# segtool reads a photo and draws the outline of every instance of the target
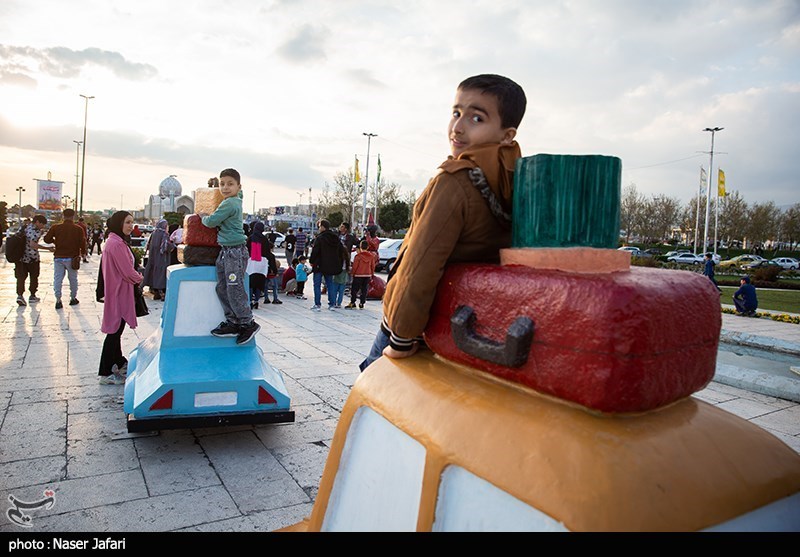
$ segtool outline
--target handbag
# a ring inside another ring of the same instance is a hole
[[[80,268],[81,258],[80,256],[76,256],[71,258],[71,267],[73,270],[77,270]]]
[[[141,317],[145,316],[149,314],[149,310],[146,303],[145,299],[143,295],[142,286],[139,284],[134,284],[134,295],[135,313],[136,317]]]

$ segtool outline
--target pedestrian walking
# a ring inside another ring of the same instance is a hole
[[[170,252],[171,248],[168,231],[168,223],[164,218],[156,223],[156,227],[149,237],[144,250],[148,253],[148,260],[145,268],[143,285],[148,286],[154,300],[160,300],[165,297],[166,284],[167,280],[166,275],[166,270],[170,263]]]
[[[28,299],[29,303],[35,303],[41,300],[36,295],[38,288],[38,282],[40,271],[40,262],[39,249],[45,249],[53,252],[53,248],[43,246],[39,244],[39,239],[43,236],[47,221],[46,217],[42,215],[36,215],[33,219],[32,223],[24,227],[25,241],[25,247],[21,259],[15,263],[15,275],[17,282],[16,288],[18,305],[27,306],[24,296],[26,279],[29,279],[29,289],[30,295]]]
[[[46,243],[55,243],[54,254],[54,292],[56,300],[55,309],[62,309],[62,287],[65,273],[68,278],[70,289],[70,305],[76,305],[80,302],[77,298],[78,282],[77,272],[82,257],[86,256],[86,237],[83,228],[77,225],[74,220],[75,213],[73,209],[66,208],[62,213],[63,223],[52,226],[42,239]]]

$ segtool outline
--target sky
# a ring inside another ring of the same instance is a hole
[[[83,186],[83,209],[141,209],[165,177],[176,175],[185,194],[202,187],[223,168],[234,167],[242,174],[245,210],[301,203],[313,202],[337,173],[349,171],[358,156],[361,174],[374,181],[380,154],[382,179],[399,184],[403,192],[420,193],[449,153],[446,131],[457,84],[470,75],[493,73],[507,76],[523,86],[529,103],[517,136],[524,157],[539,153],[612,155],[622,158],[622,187],[632,184],[644,195],[666,194],[687,202],[698,193],[701,166],[709,169],[712,127],[725,128],[714,134],[713,181],[722,167],[728,191],[737,191],[749,203],[774,201],[781,208],[800,202],[800,0],[548,0],[401,1],[311,0],[75,0],[0,0],[0,199],[16,205],[21,185],[23,205],[35,203],[36,178],[64,181],[64,194],[74,197],[85,123],[87,132]]]

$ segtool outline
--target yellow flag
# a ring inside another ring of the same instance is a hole
[[[355,164],[354,179],[356,183],[360,182],[361,178],[360,177],[359,166],[359,162],[357,156],[355,158]]]
[[[723,171],[719,168],[718,181],[718,197],[722,197],[726,196],[725,179],[725,175]]]

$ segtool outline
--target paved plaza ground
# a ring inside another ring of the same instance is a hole
[[[98,385],[97,370],[104,335],[100,331],[102,305],[94,297],[99,256],[79,270],[79,305],[54,310],[52,255],[43,253],[39,304],[17,307],[12,264],[0,262],[0,478],[0,501],[7,505],[9,495],[25,501],[39,500],[46,489],[56,492],[53,507],[31,511],[32,528],[20,528],[7,519],[4,505],[0,532],[269,531],[296,523],[310,513],[340,411],[358,374],[358,364],[369,349],[381,318],[381,301],[369,301],[365,310],[310,311],[311,301],[284,297],[282,305],[263,305],[254,313],[262,328],[256,339],[270,363],[283,373],[296,415],[295,423],[165,431],[152,435],[128,435],[122,405],[123,387]],[[694,396],[757,424],[800,452],[800,404],[714,382]],[[758,336],[774,339],[777,347],[800,347],[800,325],[723,315],[723,332],[731,338]],[[148,300],[151,312],[134,331],[125,329],[122,350],[129,352],[158,326],[163,302]]]

